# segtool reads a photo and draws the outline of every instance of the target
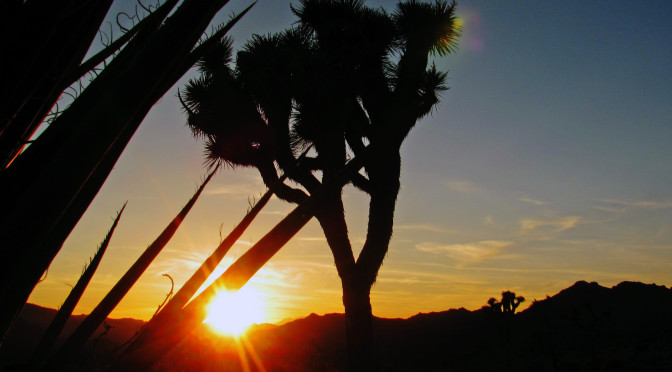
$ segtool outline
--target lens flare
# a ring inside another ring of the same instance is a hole
[[[207,323],[215,330],[223,334],[237,336],[243,334],[251,324],[263,322],[265,313],[264,310],[264,302],[260,294],[251,287],[245,287],[236,292],[228,292],[224,291],[220,292],[210,304],[208,308],[208,317],[203,321]]]

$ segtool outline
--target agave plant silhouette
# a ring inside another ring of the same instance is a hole
[[[60,0],[44,2],[2,1],[2,19],[0,45],[13,53],[14,58],[3,58],[0,74],[3,84],[3,98],[0,102],[0,235],[0,298],[4,299],[0,313],[0,343],[33,288],[97,193],[128,142],[153,104],[208,50],[248,11],[249,7],[214,32],[209,39],[199,42],[203,32],[216,14],[228,1],[224,0],[203,1],[187,0],[174,10],[179,0],[167,0],[133,30],[131,34],[115,44],[88,64],[82,60],[113,0]],[[124,47],[29,147],[16,156],[68,83],[97,61],[103,60],[120,46]]]
[[[118,224],[126,205],[126,202],[117,215],[112,226],[95,254],[83,271],[78,281],[71,291],[62,305],[57,312],[41,339],[30,361],[31,366],[30,369],[33,370],[40,368],[41,366],[48,357],[51,350],[55,344],[57,339],[92,278],[100,263],[112,237],[112,235]]]
[[[205,187],[212,178],[219,167],[215,167],[210,173],[183,208],[166,227],[110,290],[107,294],[67,339],[50,362],[52,368],[60,369],[79,352],[95,331],[105,320],[158,255],[168,243],[200,196]]]

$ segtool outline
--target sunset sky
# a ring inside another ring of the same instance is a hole
[[[460,307],[475,310],[507,288],[531,301],[554,294],[579,280],[596,281],[606,287],[628,280],[672,286],[672,21],[672,2],[667,0],[633,1],[511,1],[460,0],[457,12],[464,25],[456,54],[435,59],[438,69],[449,70],[448,90],[432,116],[420,121],[402,147],[402,190],[398,200],[393,240],[371,296],[375,316],[400,317]],[[52,265],[46,280],[37,286],[29,302],[58,308],[106,233],[118,209],[128,200],[128,205],[99,269],[74,313],[88,313],[185,204],[205,174],[202,143],[191,136],[176,98],[176,89],[184,84],[184,78],[154,107],[126,149],[110,177]],[[249,200],[266,190],[258,174],[250,169],[226,169],[215,176],[174,238],[111,316],[148,319],[171,288],[165,272],[181,285],[218,244],[220,224],[225,235],[245,214]],[[318,224],[313,220],[248,283],[265,299],[266,322],[274,322],[315,313],[343,312],[340,284],[330,253]],[[295,21],[286,0],[261,0],[230,34],[239,46],[253,34],[282,31]],[[219,267],[223,270],[294,207],[274,198]],[[344,196],[353,246],[361,247],[365,234],[368,202],[365,195],[348,186]],[[234,0],[222,10],[220,22],[249,4],[250,0]],[[367,5],[392,10],[396,1],[366,1]],[[117,1],[113,13],[130,8],[133,0]]]

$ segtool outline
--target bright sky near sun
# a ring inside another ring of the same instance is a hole
[[[457,6],[464,30],[457,53],[436,60],[437,68],[449,71],[449,87],[434,115],[419,122],[402,147],[402,190],[397,203],[394,238],[371,296],[375,316],[400,317],[458,307],[476,309],[507,288],[530,300],[554,294],[579,280],[596,281],[608,287],[626,280],[672,285],[672,24],[672,2],[667,0],[627,1],[509,1],[461,0]],[[191,136],[176,98],[176,88],[184,84],[184,79],[155,106],[131,142],[106,183],[29,300],[48,307],[59,307],[103,237],[126,199],[129,203],[96,275],[75,312],[88,313],[185,204],[204,175],[202,143]],[[221,230],[226,235],[245,214],[249,200],[266,190],[258,174],[249,169],[225,170],[216,175],[174,238],[111,316],[148,319],[171,288],[165,272],[180,286],[219,243]],[[340,282],[319,225],[313,220],[248,283],[265,304],[265,321],[272,322],[319,313],[342,312]],[[261,0],[232,32],[238,46],[254,34],[281,31],[295,22],[287,1]],[[222,263],[222,270],[293,208],[274,198]],[[361,247],[365,234],[367,200],[363,194],[349,187],[344,195],[353,245]],[[222,10],[220,21],[245,7],[250,1],[234,0]],[[392,9],[396,1],[370,1],[366,4]],[[128,8],[128,1],[116,5],[114,12]]]

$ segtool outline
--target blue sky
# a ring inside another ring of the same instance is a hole
[[[457,5],[464,29],[457,53],[436,60],[437,67],[449,71],[449,90],[432,116],[418,123],[402,147],[402,191],[399,197],[393,242],[372,294],[374,315],[399,317],[463,306],[473,310],[508,288],[531,300],[553,294],[579,280],[595,281],[610,286],[626,279],[672,285],[672,104],[672,4],[668,1],[462,1]],[[204,174],[201,143],[190,136],[176,100],[176,86],[152,110],[126,150],[109,179],[50,269],[48,279],[37,287],[30,300],[48,306],[58,306],[103,237],[116,210],[128,199],[129,205],[91,287],[76,312],[88,312],[185,203]],[[179,285],[219,242],[219,225],[226,232],[244,215],[249,197],[265,191],[259,176],[249,169],[219,172],[166,250],[115,312],[117,316],[149,317],[170,288],[162,273],[170,273]],[[309,314],[342,311],[340,286],[329,251],[317,223],[312,222],[250,283],[266,297],[270,321]],[[231,33],[240,44],[252,34],[280,31],[293,23],[288,1],[261,0]],[[290,210],[291,206],[274,199],[231,254],[238,256]],[[359,247],[365,235],[366,197],[350,189],[345,195],[353,244]],[[249,1],[234,0],[222,10],[221,20],[246,6]],[[395,1],[369,1],[368,5],[393,9]]]

